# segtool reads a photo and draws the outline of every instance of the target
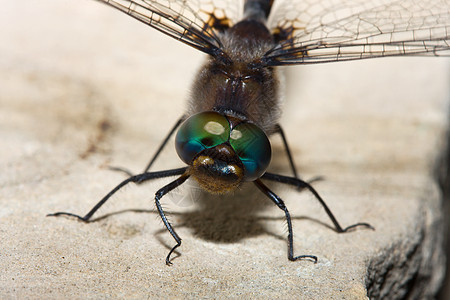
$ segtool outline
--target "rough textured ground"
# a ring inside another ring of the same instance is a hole
[[[360,230],[338,236],[319,204],[306,192],[300,193],[280,185],[270,185],[285,201],[293,216],[296,254],[315,254],[320,259],[316,265],[308,261],[288,262],[286,255],[286,228],[282,213],[252,185],[246,186],[234,196],[211,197],[203,194],[191,183],[163,199],[164,206],[183,241],[172,267],[164,265],[164,259],[173,242],[154,210],[153,195],[168,179],[125,188],[99,212],[97,222],[85,224],[66,218],[45,218],[47,213],[63,210],[83,214],[125,176],[106,169],[108,165],[122,166],[137,172],[143,168],[165,135],[183,111],[190,84],[204,56],[189,48],[169,39],[137,22],[93,1],[0,1],[0,138],[0,298],[91,298],[218,297],[330,299],[400,298],[405,295],[420,297],[436,290],[442,278],[445,263],[442,251],[442,197],[434,176],[445,146],[449,106],[449,60],[436,58],[396,58],[285,69],[287,92],[282,121],[300,172],[305,179],[321,175],[326,179],[314,184],[343,226],[362,221],[370,222],[377,231]],[[274,155],[272,170],[288,174],[289,169],[278,137],[273,137]],[[153,170],[182,166],[171,143]]]

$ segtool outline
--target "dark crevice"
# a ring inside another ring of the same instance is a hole
[[[399,244],[395,245],[390,249],[386,249],[369,263],[366,281],[367,294],[370,299],[417,299],[417,297],[431,297],[432,288],[427,292],[419,291],[420,287],[424,287],[438,279],[440,275],[438,273],[433,274],[434,269],[428,269],[434,265],[428,265],[426,260],[432,259],[432,257],[423,257],[423,247],[432,247],[436,248],[435,255],[443,255],[440,250],[443,242],[445,246],[445,254],[447,258],[446,267],[446,277],[435,299],[440,300],[445,300],[450,299],[450,252],[450,155],[450,126],[445,136],[445,141],[441,155],[436,161],[434,172],[436,181],[442,194],[442,213],[443,223],[437,224],[432,228],[424,229],[419,239],[414,242],[413,248],[405,249],[405,245]],[[394,281],[402,278],[402,274],[407,275],[408,279],[403,282]],[[439,230],[443,225],[445,230]],[[427,233],[432,235],[427,238]],[[435,272],[440,272],[438,267]],[[442,231],[442,234],[435,231]],[[427,231],[432,229],[432,233]],[[425,245],[427,242],[432,244]]]
[[[370,262],[366,282],[367,294],[370,299],[409,299],[410,287],[414,287],[420,277],[420,268],[422,261],[422,248],[425,238],[425,231],[419,231],[417,240],[412,243],[412,247],[407,248],[409,243],[404,244],[400,243],[392,246],[392,249],[387,249],[381,254]],[[398,280],[406,275],[407,280],[404,281]]]

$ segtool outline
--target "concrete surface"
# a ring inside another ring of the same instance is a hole
[[[295,254],[317,254],[319,263],[287,261],[286,229],[283,214],[249,184],[234,196],[211,197],[203,194],[191,183],[162,199],[164,206],[183,241],[172,267],[165,266],[164,259],[173,242],[154,210],[153,194],[169,180],[159,180],[140,186],[127,186],[99,212],[98,216],[107,216],[89,225],[67,218],[45,218],[46,214],[60,210],[84,214],[106,193],[124,178],[123,174],[109,171],[107,165],[121,166],[140,172],[167,132],[183,111],[190,84],[204,56],[94,1],[47,0],[13,1],[0,0],[0,134],[1,139],[0,158],[0,298],[185,298],[262,298],[347,299],[425,297],[436,291],[442,279],[445,261],[442,250],[442,196],[435,179],[438,162],[444,150],[449,119],[449,60],[437,58],[397,58],[291,68],[286,69],[287,93],[282,123],[288,136],[300,172],[305,179],[323,175],[326,179],[314,184],[344,227],[361,220],[372,224],[377,231],[361,230],[339,235],[330,228],[332,224],[314,198],[306,192],[300,193],[280,185],[269,184],[285,201],[293,216]],[[274,157],[272,169],[288,175],[289,169],[278,137],[273,137]],[[153,170],[182,166],[171,143]]]

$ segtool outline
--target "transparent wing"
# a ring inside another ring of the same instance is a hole
[[[294,1],[276,1],[269,22],[269,27],[278,41],[278,45],[265,55],[263,61],[268,65],[302,64],[341,61],[377,57],[401,55],[450,55],[450,0],[444,0],[333,0],[304,0]]]
[[[217,36],[218,32],[222,31],[236,23],[242,13],[242,0],[132,0],[97,0],[115,8],[148,25],[203,52],[213,55],[220,50],[221,44]]]

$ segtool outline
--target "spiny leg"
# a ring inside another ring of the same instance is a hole
[[[288,144],[286,136],[280,124],[276,124],[275,128],[275,132],[279,134],[282,139],[282,140],[289,162],[294,177],[301,180],[298,175],[296,166],[295,165],[294,159],[290,150],[290,148]],[[308,181],[310,183],[324,179],[320,176],[318,176],[313,178]]]
[[[166,145],[169,140],[172,136],[176,130],[186,118],[184,114],[175,124],[171,129],[153,156],[150,161],[145,168],[143,172],[144,173],[148,172],[148,171],[156,160]],[[110,170],[122,172],[128,175],[129,176],[133,176],[133,173],[126,169],[121,167],[109,167]]]
[[[178,119],[178,120],[167,135],[154,155],[144,170],[144,173],[148,171],[159,155],[162,151],[163,149],[166,145],[168,141],[176,130],[186,118],[186,117],[184,114],[183,116]]]
[[[58,212],[46,215],[49,216],[62,216],[62,215],[74,217],[84,222],[88,222],[94,213],[104,204],[119,190],[124,186],[131,182],[137,183],[141,183],[145,181],[172,176],[180,175],[186,172],[186,167],[181,168],[156,172],[144,173],[132,176],[127,179],[123,181],[113,189],[98,202],[84,217],[72,213],[66,212]]]
[[[323,207],[329,217],[333,223],[338,233],[343,233],[353,228],[361,226],[365,227],[369,229],[376,230],[370,224],[363,222],[357,223],[349,226],[343,229],[333,214],[322,198],[314,188],[308,183],[300,179],[266,172],[261,178],[286,184],[294,186],[298,188],[306,188],[310,191]]]
[[[299,259],[307,258],[311,259],[316,263],[318,259],[313,255],[304,255],[294,256],[293,245],[293,232],[291,219],[290,214],[287,208],[281,198],[280,198],[274,193],[265,185],[261,182],[260,178],[254,181],[254,182],[257,187],[268,197],[281,209],[284,211],[287,223],[288,229],[288,260],[295,261]]]
[[[279,134],[281,136],[282,140],[289,162],[291,169],[295,178],[299,178],[297,172],[293,158],[292,154],[291,153],[289,145],[288,145],[286,137],[282,128],[281,125],[277,124],[276,124],[275,128],[275,132]]]
[[[181,239],[175,231],[170,223],[167,218],[164,212],[160,203],[160,199],[166,194],[182,184],[189,178],[189,174],[186,172],[174,181],[168,184],[156,192],[155,197],[155,201],[157,209],[162,220],[167,229],[175,240],[177,244],[170,250],[166,258],[166,265],[171,265],[170,257],[174,250],[181,245]]]

